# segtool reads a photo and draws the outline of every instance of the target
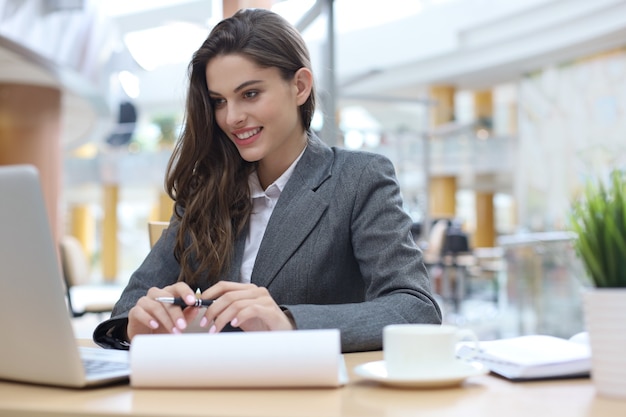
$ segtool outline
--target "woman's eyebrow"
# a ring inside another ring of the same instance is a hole
[[[236,87],[236,88],[232,91],[236,93],[249,86],[252,85],[263,82],[261,81],[263,80],[251,80],[243,83]],[[209,94],[217,95],[221,95],[220,94],[209,89],[209,91],[208,89]]]

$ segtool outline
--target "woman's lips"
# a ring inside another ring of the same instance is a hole
[[[242,129],[232,132],[236,140],[236,143],[242,145],[246,145],[251,143],[257,140],[263,128],[259,127],[243,130]]]

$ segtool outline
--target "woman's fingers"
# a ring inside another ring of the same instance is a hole
[[[200,314],[204,313],[200,320],[200,325],[209,329],[210,333],[219,332],[228,324],[246,331],[275,330],[293,330],[293,324],[276,303],[266,288],[250,284],[222,281],[207,289],[203,294],[202,298],[216,300],[205,310],[194,308],[182,308],[177,305],[155,301],[159,297],[180,297],[190,306],[194,305],[196,298],[195,294],[187,284],[181,282],[161,289],[155,287],[150,289],[145,296],[140,298],[137,303],[129,312],[129,323],[127,329],[128,336],[132,339],[135,335],[145,333],[181,333]]]
[[[161,289],[154,287],[149,289],[146,296],[140,298],[135,305],[129,312],[129,321],[127,329],[128,338],[132,339],[135,335],[145,333],[181,333],[187,326],[188,319],[191,315],[189,313],[184,314],[181,307],[173,304],[168,304],[156,301],[156,297],[180,297],[184,299],[187,304],[192,305],[195,300],[195,296],[190,287],[186,284],[181,282]]]
[[[227,293],[238,291],[253,290],[257,289],[262,288],[250,283],[247,284],[229,281],[220,281],[206,290],[202,294],[202,298],[211,299],[216,299]]]
[[[203,293],[203,298],[211,298],[215,300],[205,313],[206,320],[202,324],[207,325],[212,322],[210,332],[212,333],[220,331],[235,318],[238,311],[245,306],[246,302],[259,302],[258,300],[261,295],[257,286],[252,284],[245,284],[223,281],[216,284]]]
[[[137,334],[155,333],[165,333],[169,332],[164,325],[154,318],[154,316],[148,312],[139,304],[141,300],[139,300],[137,304],[129,311],[127,331],[127,334],[130,340]]]
[[[279,330],[293,330],[291,322],[284,313],[275,303],[271,298],[271,303],[265,299],[239,301],[233,304],[236,309],[236,313],[229,323],[234,327],[238,327],[246,331]]]
[[[129,311],[129,338],[140,333],[155,333],[156,329],[160,333],[178,333],[182,330],[176,326],[184,324],[178,320],[183,320],[183,317],[181,308],[173,305],[166,305],[159,302],[148,296],[144,296],[137,301],[136,305]],[[141,331],[142,327],[150,331]],[[135,330],[134,334],[131,334],[131,328]]]
[[[194,291],[189,287],[189,285],[183,282],[178,282],[174,284],[166,287],[162,289],[155,288],[151,288],[148,292],[148,296],[154,295],[155,299],[158,296],[168,296],[179,297],[183,299],[189,306],[193,305],[196,299]],[[166,295],[158,295],[162,293]]]
[[[246,331],[273,330],[293,330],[293,325],[289,319],[275,302],[266,288],[254,285],[221,281],[203,293],[203,298],[211,298],[216,299],[207,310],[200,324],[205,327],[212,323],[209,331],[212,333],[221,331],[228,324]]]

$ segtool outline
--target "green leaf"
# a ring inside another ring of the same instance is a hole
[[[574,243],[574,247],[594,285],[598,287],[626,287],[626,174],[615,169],[611,174],[609,184],[587,182],[580,198],[572,203],[572,209],[569,215],[571,228],[577,237]]]

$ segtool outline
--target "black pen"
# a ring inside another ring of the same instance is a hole
[[[164,303],[168,304],[172,304],[183,307],[206,307],[212,304],[214,300],[200,299],[196,299],[194,303],[189,306],[182,298],[178,297],[174,298],[175,297],[158,297],[154,300]]]

